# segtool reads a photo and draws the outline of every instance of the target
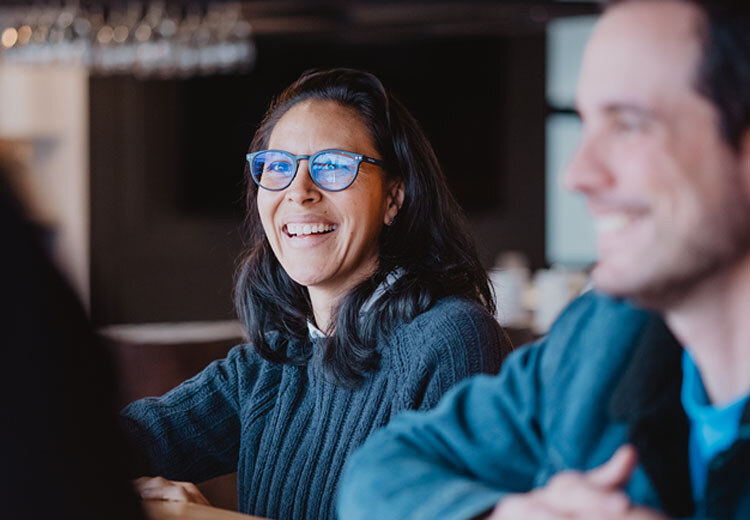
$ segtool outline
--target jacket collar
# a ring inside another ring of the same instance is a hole
[[[614,420],[628,423],[628,439],[637,449],[641,463],[657,492],[665,512],[672,517],[691,516],[694,508],[690,480],[688,452],[689,423],[680,401],[682,378],[681,362],[682,348],[661,319],[657,318],[649,322],[636,344],[630,361],[613,393],[610,403],[610,414]]]

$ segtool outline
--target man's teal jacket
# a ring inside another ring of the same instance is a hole
[[[688,461],[688,422],[680,401],[682,349],[659,316],[597,293],[587,293],[569,306],[546,337],[536,343],[519,349],[506,359],[499,376],[477,376],[454,387],[434,410],[426,413],[407,412],[370,438],[346,465],[338,501],[340,518],[348,520],[371,519],[469,519],[483,516],[507,493],[524,492],[543,485],[559,471],[592,469],[609,459],[618,447],[630,441],[638,450],[639,464],[625,490],[634,503],[659,509],[672,518],[750,519],[750,407],[745,408],[738,441],[710,463],[705,499],[696,505],[691,494]]]

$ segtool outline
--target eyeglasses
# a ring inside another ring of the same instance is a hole
[[[288,187],[295,177],[299,167],[299,160],[308,160],[308,171],[314,183],[324,190],[333,192],[345,190],[354,182],[359,171],[360,163],[365,162],[383,167],[383,161],[355,153],[341,150],[330,149],[320,151],[312,155],[294,155],[288,152],[280,150],[264,150],[247,154],[247,159],[251,175],[255,183],[262,188],[272,191],[279,191]]]

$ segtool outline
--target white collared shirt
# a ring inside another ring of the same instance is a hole
[[[399,267],[387,274],[385,279],[379,285],[372,294],[365,302],[359,312],[360,316],[371,308],[380,298],[404,273],[404,269]],[[310,340],[325,338],[325,334],[311,321],[308,318],[307,323]]]

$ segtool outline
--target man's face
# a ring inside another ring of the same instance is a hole
[[[584,56],[577,97],[584,130],[582,141],[564,176],[566,187],[583,193],[596,220],[599,260],[593,272],[594,283],[602,290],[659,308],[669,307],[710,278],[731,267],[750,252],[750,171],[747,146],[739,154],[721,139],[716,108],[692,86],[701,54],[699,31],[702,13],[689,3],[665,0],[661,2],[631,1],[609,9],[594,32]]]

